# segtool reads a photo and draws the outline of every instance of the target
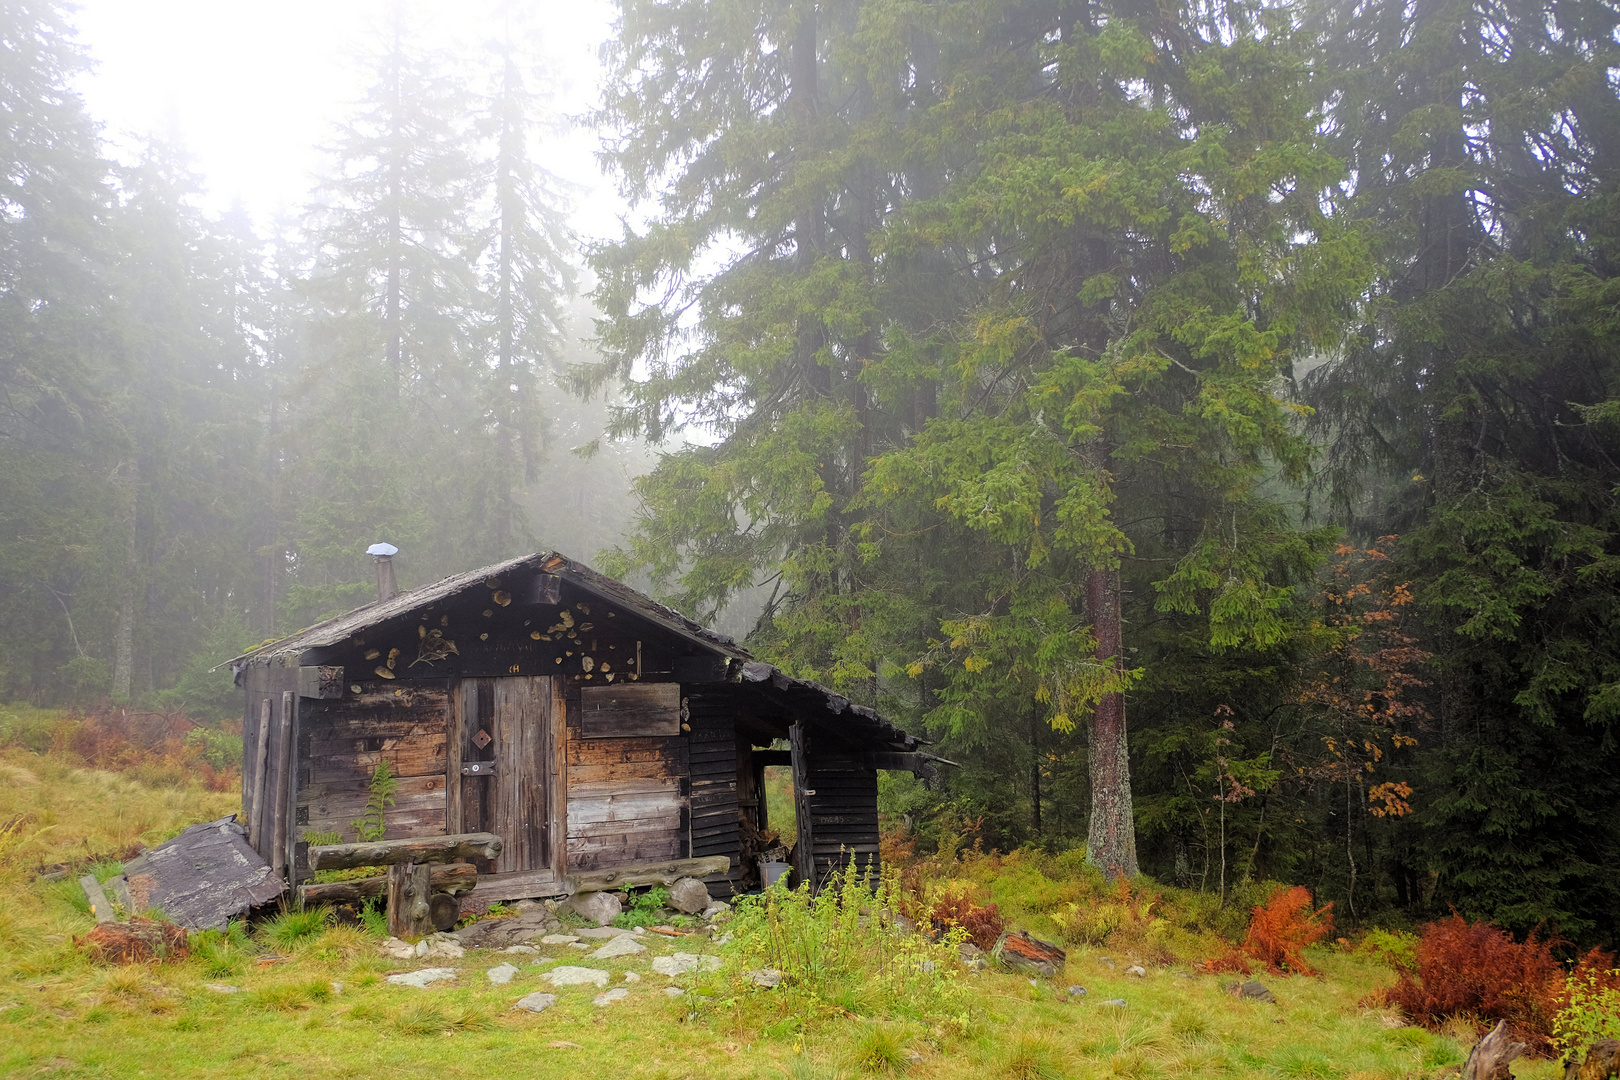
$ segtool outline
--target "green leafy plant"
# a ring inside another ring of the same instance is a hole
[[[388,936],[387,921],[384,898],[379,896],[367,898],[359,912],[359,919],[368,933],[378,936]]]
[[[335,845],[342,843],[341,833],[337,831],[324,831],[306,830],[303,835],[303,840],[311,846]]]
[[[965,993],[957,980],[961,965],[955,947],[966,935],[956,929],[943,944],[915,932],[897,912],[898,887],[885,880],[874,887],[853,861],[812,897],[805,886],[791,891],[779,883],[759,895],[739,898],[728,931],[733,938],[723,949],[735,962],[724,970],[736,973],[771,968],[784,973],[780,985],[771,992],[772,1007],[784,1016],[828,1006],[866,1017],[883,1018],[884,1014],[945,1017],[963,1012]]]
[[[661,887],[653,887],[641,893],[629,896],[626,910],[611,920],[612,925],[625,929],[660,924],[665,920],[664,908],[669,898],[668,890]]]
[[[1581,964],[1566,979],[1567,1003],[1553,1017],[1553,1041],[1566,1061],[1579,1061],[1583,1053],[1600,1039],[1620,1039],[1620,969],[1603,970],[1597,967]]]
[[[371,842],[383,840],[386,834],[386,810],[395,804],[395,797],[398,787],[398,779],[394,777],[386,759],[377,764],[369,785],[370,792],[364,812],[351,823],[359,841]]]

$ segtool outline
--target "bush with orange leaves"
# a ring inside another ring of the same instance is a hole
[[[1265,905],[1253,907],[1247,937],[1238,950],[1205,963],[1207,971],[1251,973],[1251,961],[1260,963],[1273,974],[1319,974],[1303,959],[1302,948],[1325,938],[1332,930],[1331,903],[1313,911],[1313,895],[1301,885],[1278,891]]]
[[[1396,1006],[1412,1021],[1433,1031],[1454,1017],[1473,1022],[1481,1030],[1505,1019],[1514,1039],[1524,1042],[1533,1054],[1544,1055],[1553,1051],[1553,1019],[1569,1002],[1565,968],[1552,954],[1556,941],[1531,936],[1520,944],[1507,932],[1485,921],[1470,923],[1455,913],[1421,928],[1414,966],[1397,968],[1397,985],[1374,991],[1363,1003],[1376,1006]],[[1602,986],[1620,985],[1612,955],[1594,948],[1575,964],[1575,975]]]
[[[210,791],[231,791],[241,785],[241,723],[215,728],[198,723],[177,709],[150,713],[108,703],[67,714],[51,731],[51,752],[76,757],[95,769],[132,774],[137,780],[157,786],[184,786],[196,780]]]
[[[952,893],[948,892],[935,899],[929,914],[929,921],[937,931],[943,933],[958,927],[965,931],[974,945],[985,951],[993,949],[1005,928],[1005,923],[996,904],[977,905],[967,893]]]

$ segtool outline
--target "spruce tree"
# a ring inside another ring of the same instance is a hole
[[[474,564],[478,530],[441,528],[436,522],[467,521],[468,462],[477,459],[485,433],[479,397],[485,372],[480,333],[484,308],[478,280],[476,137],[467,86],[446,72],[446,57],[421,47],[411,36],[403,3],[394,3],[369,60],[372,81],[356,114],[338,131],[329,172],[308,215],[307,290],[314,306],[294,419],[296,518],[290,538],[298,578],[287,595],[295,623],[363,601],[369,594],[358,553],[380,538],[400,546],[402,572],[427,576]]]
[[[536,162],[536,138],[546,129],[548,103],[544,71],[531,55],[537,51],[519,15],[502,5],[502,36],[486,52],[494,76],[483,106],[485,178],[490,201],[485,217],[481,279],[485,310],[484,345],[490,370],[481,393],[486,426],[494,432],[492,447],[478,478],[483,517],[493,519],[491,557],[511,556],[529,540],[519,491],[535,481],[546,437],[547,408],[563,369],[565,307],[575,288],[572,239],[566,225],[563,181]]]
[[[1620,651],[1612,570],[1620,542],[1615,500],[1620,431],[1602,417],[1620,382],[1620,342],[1606,308],[1615,294],[1620,113],[1610,74],[1620,60],[1613,6],[1590,3],[1497,5],[1435,0],[1415,6],[1323,4],[1314,9],[1343,87],[1329,116],[1354,180],[1343,212],[1363,223],[1376,244],[1382,273],[1360,302],[1358,334],[1312,376],[1335,506],[1356,529],[1400,534],[1400,562],[1430,625],[1425,646],[1435,654],[1434,730],[1423,733],[1424,775],[1407,859],[1438,873],[1434,900],[1520,931],[1543,927],[1577,940],[1613,940],[1607,916],[1620,896],[1620,828],[1603,807],[1617,796],[1612,726],[1620,711]]]

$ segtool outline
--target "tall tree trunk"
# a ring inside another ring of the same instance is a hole
[[[1040,721],[1037,712],[1032,709],[1029,714],[1030,724],[1031,755],[1030,778],[1032,797],[1032,809],[1031,820],[1032,832],[1038,837],[1042,831],[1041,753],[1039,740],[1040,730]]]
[[[1090,736],[1091,811],[1087,849],[1087,861],[1102,869],[1109,880],[1122,875],[1133,878],[1139,874],[1135,844],[1124,695],[1115,693],[1103,696],[1095,707]],[[1118,669],[1122,658],[1122,633],[1119,574],[1115,569],[1093,568],[1087,576],[1088,604],[1097,641],[1097,659],[1104,664]]]
[[[119,471],[125,490],[125,508],[126,556],[118,589],[119,606],[114,639],[114,659],[111,692],[115,699],[129,700],[133,687],[134,657],[133,642],[136,611],[138,548],[137,527],[139,472],[137,464],[133,457],[122,464]]]

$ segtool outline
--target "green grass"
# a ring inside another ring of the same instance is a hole
[[[1455,1071],[1468,1047],[1454,1038],[1387,1024],[1386,1014],[1356,1006],[1369,989],[1392,980],[1389,968],[1370,956],[1317,947],[1309,955],[1324,977],[1266,979],[1280,1000],[1272,1006],[1229,997],[1216,977],[1152,963],[1146,980],[1123,975],[1135,948],[1168,940],[1126,935],[1071,947],[1068,968],[1050,984],[1007,973],[971,974],[948,964],[930,991],[916,968],[895,962],[886,980],[852,978],[856,966],[808,966],[804,982],[770,991],[754,988],[735,967],[675,980],[693,993],[671,999],[644,955],[596,962],[565,946],[541,949],[549,958],[605,968],[630,997],[605,1009],[592,1005],[596,987],[556,989],[557,1004],[539,1015],[512,1011],[516,999],[547,987],[530,958],[473,951],[456,963],[455,981],[422,991],[388,984],[385,975],[427,965],[382,957],[377,933],[290,913],[247,933],[241,926],[195,937],[189,960],[161,965],[103,969],[89,963],[71,940],[94,926],[68,883],[37,883],[27,868],[75,852],[106,853],[138,824],[146,843],[225,811],[216,795],[188,790],[130,788],[120,778],[56,768],[45,759],[0,756],[0,764],[42,778],[26,811],[55,815],[50,841],[0,865],[0,1074],[4,1076],[214,1078],[289,1076],[463,1078],[607,1075],[617,1080],[907,1078],[1038,1080],[1436,1080]],[[1090,893],[1085,877],[1062,862],[1028,858],[953,864],[961,881],[991,891],[1018,925],[1057,936],[1052,914]],[[1515,1065],[1520,1080],[1555,1080],[1551,1061]],[[520,969],[512,983],[495,987],[483,972],[508,959]],[[698,939],[647,939],[652,952],[693,951]],[[28,796],[0,783],[0,815]],[[1171,897],[1165,908],[1180,919],[1196,903]],[[1057,991],[1077,982],[1088,995],[1071,1001]],[[117,812],[144,816],[124,824],[105,820]],[[1129,1002],[1122,1011],[1097,1004],[1115,996]],[[1181,927],[1208,952],[1219,945]],[[840,948],[865,947],[859,934]]]

